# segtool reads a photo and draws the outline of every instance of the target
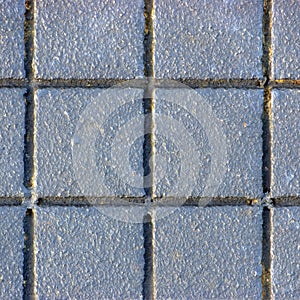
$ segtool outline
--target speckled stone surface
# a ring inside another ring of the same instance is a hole
[[[263,0],[217,1],[206,0],[202,1],[156,0],[155,36],[156,42],[155,65],[156,77],[173,78],[258,78],[262,77],[261,57],[262,53],[262,30]]]
[[[262,179],[261,175],[262,163],[262,123],[261,118],[263,106],[263,90],[226,89],[213,89],[207,88],[198,90],[186,89],[156,89],[155,123],[156,145],[156,169],[155,188],[157,196],[182,196],[231,197],[260,197],[262,192]]]
[[[37,92],[37,190],[39,196],[120,196],[124,195],[131,196],[143,196],[144,192],[142,183],[143,175],[143,155],[142,150],[144,130],[144,121],[142,101],[143,90],[137,89],[116,90],[108,89],[96,89],[92,90],[82,89],[44,89]],[[134,172],[138,172],[137,176],[141,182],[134,182]],[[141,141],[137,144],[133,143],[137,139]]]
[[[165,218],[157,221],[155,227],[155,235],[156,239],[155,246],[157,299],[259,299],[261,295],[261,250],[262,222],[261,209],[254,207],[220,207],[202,208],[182,207],[172,214]]]
[[[300,79],[300,58],[299,60],[300,53],[299,49],[300,45],[300,36],[299,32],[300,20],[300,2],[297,0],[283,1],[285,0],[273,0],[273,32],[272,45],[273,49],[274,71],[274,75],[276,79],[283,78]]]
[[[25,76],[24,65],[24,18],[25,8],[23,0],[11,0],[7,1],[1,0],[0,3],[0,71],[0,78],[22,78]]]
[[[38,78],[81,78],[85,79],[94,78],[134,78],[143,76],[143,51],[144,29],[144,1],[140,0],[134,1],[134,5],[126,0],[112,1],[108,0],[102,1],[93,1],[77,0],[73,2],[65,0],[47,0],[45,1],[37,1],[36,6],[36,55],[35,59]]]
[[[283,89],[281,90],[273,90],[273,163],[272,196],[299,196],[300,188],[300,181],[299,158],[300,154],[299,149],[299,141],[300,135],[299,130],[300,108],[300,90],[291,90]]]
[[[142,291],[144,260],[143,224],[136,225],[121,222],[108,218],[95,208],[84,208],[52,207],[38,209],[36,214],[37,220],[37,291],[40,299],[138,299],[142,299]]]
[[[23,222],[24,210],[20,207],[8,207],[2,206],[0,209],[0,277],[0,299],[22,299],[23,289],[23,248],[24,244],[23,229]]]
[[[0,89],[0,165],[0,196],[22,196],[23,192],[23,179],[24,171],[23,156],[24,144],[25,124],[24,120],[25,112],[25,106],[23,96],[26,90],[20,89]]]
[[[274,209],[274,213],[273,222],[274,226],[273,233],[273,250],[272,269],[273,291],[274,299],[300,299],[300,222],[300,207],[288,207],[286,208],[278,208]]]

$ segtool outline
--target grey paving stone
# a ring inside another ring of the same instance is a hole
[[[300,20],[300,2],[296,0],[292,0],[288,2],[281,0],[273,0],[273,37],[272,41],[274,65],[274,74],[276,79],[281,78],[285,78],[300,79],[300,62],[299,58],[300,36],[299,32]]]
[[[274,209],[274,215],[273,222],[274,226],[273,233],[273,248],[272,271],[273,293],[275,299],[300,299],[300,251],[299,253],[300,245],[300,207],[290,207],[288,208],[280,208]]]
[[[299,132],[300,104],[300,90],[292,90],[282,89],[282,90],[273,90],[273,170],[273,175],[271,192],[274,197],[299,195],[300,191],[300,181],[299,158],[300,153],[299,150],[299,140],[300,136]]]
[[[38,166],[37,189],[39,197],[55,196],[144,196],[143,181],[143,151],[144,119],[142,102],[143,90],[137,89],[64,89],[45,89],[37,92],[37,162]],[[141,183],[133,181],[137,177]]]
[[[5,207],[3,205],[0,209],[0,299],[22,299],[23,289],[23,248],[24,244],[23,229],[23,222],[24,210],[20,207]]]
[[[173,0],[169,1],[157,0],[156,5],[155,36],[156,42],[155,66],[156,77],[177,78],[257,78],[262,77],[261,57],[262,53],[262,28],[263,0],[215,1],[208,0],[204,1],[185,1]]]
[[[257,207],[212,207],[208,208],[182,207],[172,214],[156,222],[155,229],[156,284],[157,292],[157,299],[260,299],[262,290],[261,285],[261,259],[262,219],[261,210]],[[160,212],[171,208],[159,208]]]
[[[0,74],[0,78],[22,78],[25,76],[24,67],[24,20],[25,6],[23,0],[9,1],[0,0],[0,5]]]
[[[156,194],[174,197],[179,196],[234,197],[260,197],[262,192],[262,123],[261,118],[263,106],[263,90],[221,89],[206,89],[194,90],[190,89],[157,89],[156,94],[155,118],[156,134],[156,173],[155,184]]]
[[[143,225],[126,223],[114,220],[102,214],[100,209],[90,208],[50,207],[52,208],[37,208],[37,291],[40,299],[75,299],[142,299],[142,288],[144,263],[143,234]]]
[[[0,89],[0,145],[1,143],[0,152],[0,196],[22,196],[23,192],[23,179],[24,171],[23,156],[24,144],[25,124],[24,120],[25,114],[25,106],[23,98],[25,91],[24,89]]]
[[[143,13],[144,1],[140,0],[135,1],[134,5],[126,0],[112,1],[108,0],[102,1],[90,1],[78,0],[71,3],[65,0],[48,0],[44,1],[37,1],[36,8],[36,54],[37,78],[134,78],[143,76],[143,61],[144,17]]]

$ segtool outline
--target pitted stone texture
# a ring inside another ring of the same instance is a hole
[[[182,207],[167,217],[158,221],[155,226],[155,237],[156,277],[157,299],[260,299],[262,290],[261,283],[261,261],[262,211],[257,207],[212,207],[208,208]],[[167,208],[162,208],[158,210],[167,210]]]
[[[109,0],[101,1],[91,1],[79,0],[72,2],[65,0],[47,0],[36,2],[36,60],[38,78],[75,78],[79,79],[116,78],[134,78],[143,76],[143,67],[144,11],[144,1],[138,0],[133,4],[125,0],[113,1]]]
[[[155,119],[156,161],[155,187],[156,195],[175,197],[183,196],[228,197],[260,197],[262,192],[262,179],[261,175],[262,163],[262,124],[261,117],[263,109],[263,90],[221,89],[211,89],[207,88],[194,91],[190,89],[156,89]]]
[[[299,196],[300,190],[300,181],[299,158],[300,154],[299,149],[299,143],[300,135],[299,130],[300,108],[300,90],[291,90],[283,89],[281,90],[273,90],[273,108],[272,106],[273,116],[273,176],[271,192],[273,197],[280,196]]]
[[[290,207],[288,208],[278,208],[274,209],[274,213],[273,222],[274,226],[273,231],[273,248],[272,271],[273,294],[275,299],[300,299],[300,251],[299,253],[300,245],[300,207]]]
[[[20,89],[0,89],[0,146],[1,144],[0,151],[0,196],[23,196],[23,183],[24,169],[23,158],[24,144],[25,124],[24,120],[25,114],[25,106],[23,96],[26,90]]]
[[[45,89],[37,92],[37,192],[40,197],[73,196],[144,196],[143,185],[136,187],[135,182],[131,182],[134,172],[140,173],[136,176],[143,180],[143,163],[142,142],[140,147],[134,144],[135,140],[139,137],[143,138],[144,133],[143,96],[143,90],[137,89],[112,89]],[[102,120],[98,119],[101,114]],[[119,159],[120,163],[115,162]]]
[[[274,74],[276,79],[283,78],[300,79],[300,58],[299,60],[300,53],[299,49],[300,45],[300,37],[299,33],[300,19],[300,2],[297,0],[283,1],[285,0],[274,0],[273,9],[273,36],[272,41],[274,65]]]
[[[206,0],[202,1],[156,0],[155,36],[156,42],[155,66],[156,77],[162,78],[258,78],[262,77],[261,57],[262,53],[262,30],[263,0],[217,1]]]
[[[23,78],[25,74],[24,69],[24,20],[25,6],[23,0],[7,1],[1,0],[0,3],[0,71],[0,78]]]
[[[142,287],[144,272],[143,225],[126,223],[114,220],[102,215],[101,209],[91,208],[50,207],[52,208],[38,208],[37,213],[37,293],[41,299],[70,299],[142,299]]]
[[[24,210],[19,207],[6,207],[2,206],[0,209],[0,251],[1,255],[0,262],[0,299],[22,299],[23,291],[23,248],[24,244],[23,227],[23,222]]]

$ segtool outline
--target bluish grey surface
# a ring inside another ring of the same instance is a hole
[[[39,197],[52,196],[77,196],[81,195],[90,196],[143,196],[144,192],[142,183],[136,187],[135,182],[131,182],[134,172],[140,173],[138,178],[143,179],[143,165],[142,142],[139,148],[133,141],[140,136],[143,143],[144,120],[142,103],[143,90],[129,88],[125,90],[117,89],[96,89],[92,90],[84,89],[46,89],[38,91],[37,98],[37,162],[38,166],[37,189]]]
[[[77,0],[72,2],[65,0],[48,0],[44,1],[37,1],[36,8],[36,52],[37,78],[134,78],[143,76],[143,69],[144,9],[144,1],[137,0],[132,3],[125,0],[112,1],[108,0],[102,1],[93,1]]]
[[[261,118],[263,106],[263,90],[221,89],[208,89],[189,90],[183,89],[157,89],[156,94],[155,118],[156,142],[156,184],[155,188],[157,196],[185,196],[228,197],[232,196],[239,197],[260,197],[262,192],[262,123]]]
[[[1,89],[0,92],[0,167],[0,196],[21,196],[23,193],[23,180],[24,170],[23,157],[24,143],[25,125],[24,121],[25,111],[25,106],[23,96],[26,90],[22,89]]]
[[[156,42],[155,65],[156,77],[173,78],[257,78],[262,77],[261,57],[262,53],[262,30],[263,0],[218,1],[206,0],[202,1],[156,0],[155,36]]]
[[[299,50],[300,44],[300,36],[299,32],[300,20],[300,2],[297,0],[283,1],[285,0],[273,0],[273,36],[272,41],[274,65],[274,75],[276,79],[285,78],[300,79],[300,60],[299,58],[300,54]]]
[[[0,299],[22,299],[23,289],[23,248],[24,244],[23,229],[23,222],[24,210],[20,207],[6,207],[2,206],[0,209]]]
[[[183,207],[164,219],[160,219],[155,226],[155,237],[156,277],[157,299],[261,299],[261,251],[262,221],[261,210],[257,207],[215,207],[207,208]],[[167,210],[166,207],[158,210]]]
[[[8,0],[10,1],[1,0],[0,3],[0,71],[0,78],[21,78],[25,76],[24,67],[24,20],[25,6],[23,0]]]
[[[273,165],[272,196],[286,196],[290,195],[298,196],[299,194],[300,177],[299,162],[299,143],[300,135],[299,130],[300,108],[300,90],[291,90],[283,89],[281,90],[273,90]]]
[[[273,248],[272,271],[273,293],[275,299],[300,299],[300,222],[300,207],[289,207],[287,208],[280,208],[274,209],[274,213],[273,222],[274,226],[273,233]]]
[[[91,208],[50,207],[37,209],[37,289],[38,295],[42,299],[142,299],[143,270],[144,266],[143,229],[143,224],[133,225],[113,220],[101,214],[101,209]]]

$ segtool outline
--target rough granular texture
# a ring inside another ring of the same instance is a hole
[[[81,78],[85,79],[104,78],[134,78],[143,76],[143,60],[144,18],[143,13],[144,1],[138,0],[133,5],[126,0],[117,1],[112,6],[110,0],[100,1],[88,1],[80,0],[75,3],[67,1],[44,0],[36,2],[36,53],[35,60],[38,78]]]
[[[300,136],[299,129],[300,107],[300,90],[293,90],[283,89],[273,91],[273,153],[273,175],[272,196],[278,197],[283,196],[299,196],[300,175],[299,164],[299,140]]]
[[[261,252],[262,222],[261,209],[256,207],[223,207],[199,208],[185,207],[172,211],[168,209],[159,209],[159,213],[170,211],[170,215],[157,221],[155,227],[155,255],[157,299],[239,299],[243,298],[252,299],[257,299],[261,297]]]
[[[24,209],[20,207],[1,207],[0,208],[0,299],[22,299],[23,289],[23,248],[24,244],[23,227],[23,221]]]
[[[155,73],[158,78],[252,78],[262,78],[261,60],[262,52],[262,28],[263,0],[217,1],[185,1],[173,0],[169,1],[157,0],[156,4],[155,35],[156,42],[155,63]]]
[[[286,1],[282,0],[274,0],[273,19],[273,37],[272,41],[274,64],[274,75],[276,79],[283,78],[296,79],[300,79],[300,60],[299,58],[300,54],[299,50],[300,44],[300,36],[299,32],[300,20],[300,2],[297,0]]]
[[[0,196],[22,196],[23,192],[23,180],[24,170],[23,155],[24,145],[25,123],[25,105],[23,97],[25,90],[23,89],[1,89],[0,92],[0,149]]]
[[[288,208],[280,208],[274,209],[274,217],[273,221],[274,225],[273,234],[273,253],[272,271],[273,289],[274,299],[300,299],[300,251],[299,253],[300,245],[300,207],[290,207]]]
[[[23,0],[16,0],[12,1],[0,1],[0,70],[0,78],[25,78],[24,61],[24,18],[25,8]]]
[[[84,208],[52,207],[37,209],[37,289],[39,297],[43,299],[53,298],[58,299],[73,298],[96,299],[140,299],[142,295],[143,271],[144,266],[143,225],[125,223],[106,217],[100,208]]]

